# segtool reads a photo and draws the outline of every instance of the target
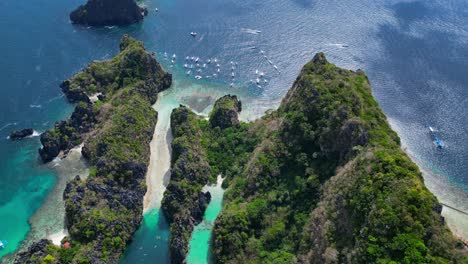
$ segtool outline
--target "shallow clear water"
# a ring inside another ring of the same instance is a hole
[[[0,69],[2,101],[0,109],[0,214],[2,221],[10,224],[0,226],[0,240],[9,240],[8,248],[0,252],[0,257],[15,250],[31,229],[28,221],[53,191],[57,172],[38,164],[36,150],[39,146],[37,138],[13,143],[4,139],[10,130],[31,126],[41,132],[52,126],[53,122],[69,114],[71,108],[64,100],[58,87],[61,81],[71,76],[87,65],[91,60],[108,58],[117,53],[119,39],[124,32],[144,41],[148,49],[156,52],[168,70],[178,72],[175,77],[182,84],[176,94],[188,87],[198,87],[180,100],[200,108],[211,99],[201,95],[206,87],[213,87],[218,93],[241,93],[247,109],[242,116],[247,119],[260,115],[265,109],[274,108],[295,79],[303,64],[310,60],[315,52],[324,50],[329,60],[340,66],[352,69],[364,69],[369,76],[376,97],[408,151],[425,171],[426,184],[443,202],[468,212],[468,151],[467,97],[468,93],[468,2],[461,0],[409,1],[277,0],[256,1],[214,0],[189,1],[150,0],[143,3],[149,7],[150,13],[143,23],[125,28],[108,28],[98,29],[73,26],[68,22],[68,13],[83,1],[79,0],[62,1],[38,0],[33,2],[2,0],[0,4],[0,32],[2,32]],[[214,73],[215,68],[211,63],[200,81],[184,74],[184,56],[198,56],[204,59],[216,57],[220,59],[221,72],[216,79],[205,79],[206,75]],[[449,224],[459,227],[458,233],[468,236],[466,217],[444,209]],[[427,126],[435,126],[446,146],[443,150],[436,150],[428,132]],[[262,83],[262,89],[249,82],[255,79],[255,69],[265,72],[268,83]],[[236,62],[234,88],[228,88],[231,81],[230,61]],[[176,68],[170,68],[170,57],[173,53],[177,54]],[[196,39],[188,34],[192,31],[199,32]],[[32,223],[44,220],[34,218]],[[169,59],[164,61],[165,50]],[[160,12],[152,12],[156,6]]]
[[[203,220],[200,224],[195,227],[190,241],[189,248],[189,252],[187,256],[187,264],[197,264],[210,263],[212,262],[210,258],[211,257],[209,249],[210,249],[212,229],[215,221],[222,208],[224,191],[222,187],[222,180],[221,176],[218,176],[217,184],[212,186],[205,186],[203,190],[204,192],[208,191],[211,195],[211,200],[205,212]]]
[[[170,115],[173,109],[182,104],[188,105],[199,114],[207,115],[216,99],[224,95],[223,86],[216,83],[194,83],[182,72],[175,68],[171,68],[175,79],[171,88],[159,94],[158,100],[154,107],[158,114],[158,121],[151,144],[152,157],[149,168],[149,174],[148,191],[145,197],[145,206],[144,221],[134,236],[133,240],[127,248],[120,263],[151,263],[156,258],[159,263],[170,263],[168,247],[170,236],[169,226],[160,208],[164,192],[170,177],[170,142],[172,138],[170,130]],[[223,191],[220,183],[216,186],[206,186],[203,190],[212,192],[212,200],[205,214],[208,220],[212,222],[221,209]],[[209,238],[210,229],[201,230],[198,225],[194,233],[196,241],[200,241],[200,235],[205,237],[201,239],[207,243],[200,243],[195,242],[198,247],[194,252],[199,252],[200,260],[208,253],[209,245],[205,239]],[[246,97],[241,92],[240,94],[241,99]],[[245,113],[249,113],[248,107]],[[194,263],[204,263],[202,262],[190,262]]]
[[[21,242],[26,236],[30,229],[28,222],[28,218],[40,207],[48,191],[52,189],[55,183],[54,173],[44,168],[35,165],[35,161],[31,152],[35,152],[38,145],[36,139],[28,139],[27,141],[19,143],[16,147],[8,146],[15,150],[13,153],[0,163],[5,170],[2,174],[2,180],[0,184],[1,191],[0,194],[0,218],[2,223],[0,226],[0,232],[1,240],[6,240],[8,243],[5,249],[0,251],[0,258],[7,254],[12,252],[19,246]]]
[[[169,226],[161,210],[157,209],[154,209],[146,213],[145,213],[142,224],[135,234],[134,237],[134,241],[130,243],[120,263],[153,263],[157,261],[157,263],[170,263],[169,254],[169,245],[170,233]]]

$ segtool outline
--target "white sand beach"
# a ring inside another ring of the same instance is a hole
[[[68,235],[68,231],[65,229],[62,230],[47,237],[47,239],[51,240],[53,244],[59,246],[61,245],[61,241],[64,237]]]
[[[170,115],[173,108],[173,104],[168,104],[158,98],[157,102],[153,107],[158,113],[158,121],[155,128],[153,138],[150,144],[151,151],[150,162],[146,177],[147,191],[144,197],[144,213],[152,209],[159,208],[163,197],[163,195],[170,178],[170,168],[171,150],[170,143],[172,140],[172,135],[170,129]]]

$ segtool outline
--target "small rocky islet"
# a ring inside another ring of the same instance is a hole
[[[146,8],[138,6],[134,0],[88,0],[86,4],[80,6],[75,10],[70,13],[70,19],[72,23],[87,26],[123,26],[133,24],[141,21],[147,15],[148,11]]]
[[[372,94],[369,82],[364,72],[341,69],[328,62],[320,52],[305,66],[277,109],[250,123],[239,121],[238,116],[243,107],[235,95],[226,95],[216,101],[208,119],[197,115],[184,105],[174,109],[171,115],[172,142],[171,179],[163,198],[162,209],[171,226],[170,252],[172,263],[184,263],[194,226],[200,223],[212,195],[201,192],[204,185],[214,182],[217,175],[223,175],[226,189],[223,208],[214,226],[212,254],[216,263],[462,263],[467,260],[467,248],[451,234],[441,214],[441,205],[425,186],[419,169],[401,149],[398,135],[392,130]],[[78,104],[72,116],[41,136],[43,147],[39,153],[45,162],[83,142],[83,156],[91,163],[90,176],[86,179],[75,178],[67,186],[64,195],[69,236],[61,242],[70,242],[70,248],[58,247],[43,239],[16,257],[17,263],[116,263],[141,221],[145,174],[149,159],[149,143],[158,117],[151,108],[159,92],[171,86],[171,78],[144,49],[142,43],[125,36],[121,43],[121,53],[109,61],[95,62],[61,86],[70,101]],[[98,94],[95,102],[88,98]]]
[[[11,132],[8,138],[11,140],[19,140],[33,135],[34,133],[34,129],[30,128],[20,129],[22,130],[13,131]]]

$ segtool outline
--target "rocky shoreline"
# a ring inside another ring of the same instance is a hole
[[[171,127],[173,135],[171,165],[172,163],[171,179],[164,194],[162,202],[162,209],[171,226],[171,236],[170,245],[171,263],[183,263],[188,251],[189,239],[194,227],[202,221],[205,210],[211,200],[211,196],[209,192],[203,193],[201,188],[208,182],[211,171],[206,159],[204,151],[202,150],[200,141],[201,131],[194,124],[197,120],[197,116],[186,107],[182,106],[173,110],[171,117]]]
[[[70,101],[78,104],[69,120],[59,122],[40,139],[45,145],[39,152],[45,163],[61,153],[81,143],[85,143],[82,152],[90,166],[90,174],[85,181],[78,176],[68,183],[64,192],[66,215],[66,222],[69,235],[62,240],[62,247],[54,246],[49,240],[43,240],[32,245],[27,252],[19,253],[14,263],[33,263],[45,261],[49,263],[118,263],[123,250],[142,221],[143,197],[146,193],[145,178],[150,156],[149,146],[157,120],[157,113],[150,107],[157,100],[157,93],[170,87],[172,78],[144,48],[142,43],[125,35],[120,42],[120,53],[111,60],[91,63],[87,68],[62,84],[62,89]],[[100,92],[99,100],[91,103],[89,96]],[[141,67],[135,68],[136,63]]]

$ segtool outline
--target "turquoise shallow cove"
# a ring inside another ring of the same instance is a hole
[[[5,168],[2,175],[0,198],[1,201],[8,201],[0,206],[0,215],[1,223],[0,228],[1,240],[7,241],[6,248],[0,251],[0,257],[12,252],[16,249],[27,235],[30,230],[30,226],[27,221],[31,216],[41,205],[47,194],[53,188],[55,181],[55,176],[53,172],[42,167],[38,167],[34,158],[38,143],[36,139],[30,139],[21,143],[17,147],[10,146],[14,150],[7,160],[2,160],[2,169]]]
[[[109,58],[117,53],[119,40],[123,34],[127,33],[143,41],[148,49],[155,52],[168,71],[175,73],[174,79],[192,90],[173,90],[178,101],[196,106],[202,102],[213,102],[214,98],[203,95],[207,86],[217,90],[216,96],[228,93],[241,94],[246,106],[245,118],[253,118],[269,108],[274,108],[295,79],[302,66],[318,51],[325,51],[329,60],[341,67],[365,70],[370,79],[374,94],[395,129],[399,134],[406,149],[424,170],[425,183],[443,202],[468,212],[468,109],[466,102],[468,91],[468,34],[468,2],[461,0],[438,1],[334,0],[329,1],[307,0],[267,0],[263,1],[213,0],[147,0],[142,2],[151,11],[141,24],[123,28],[89,28],[71,25],[67,14],[85,0],[45,0],[29,1],[1,0],[0,5],[1,58],[0,63],[0,215],[0,240],[8,240],[7,248],[0,251],[0,261],[10,263],[12,258],[8,254],[38,238],[36,234],[55,232],[61,219],[46,221],[40,213],[45,202],[54,192],[54,187],[59,181],[57,170],[38,162],[37,150],[40,146],[38,136],[19,142],[10,142],[6,138],[11,130],[32,127],[40,133],[71,113],[71,106],[66,103],[59,88],[61,81],[70,77],[92,61]],[[168,260],[167,250],[168,228],[159,212],[149,212],[129,249],[136,253],[124,259],[129,263],[150,263],[149,255],[163,262]],[[201,80],[194,80],[194,74],[187,76],[183,67],[186,56],[197,56],[203,59],[219,58],[221,70],[216,78],[205,78],[215,72],[209,65]],[[459,234],[468,237],[468,218],[449,209],[443,209],[448,223]],[[207,240],[206,226],[200,225],[193,237],[192,249],[205,244]],[[437,151],[428,130],[428,125],[436,128],[446,148]],[[259,87],[254,84],[256,70],[263,71],[268,82]],[[230,61],[237,62],[235,79],[231,80]],[[189,258],[206,259],[206,251],[197,251],[201,255],[194,256],[191,251]],[[170,61],[172,54],[177,54],[177,59],[173,68]],[[190,31],[198,32],[197,39],[190,36]],[[165,60],[164,51],[170,59]]]
[[[144,215],[144,219],[141,226],[134,236],[134,242],[131,243],[127,249],[120,263],[152,263],[156,260],[160,263],[169,263],[169,243],[170,235],[169,226],[161,210],[155,209]]]
[[[212,199],[210,203],[205,212],[204,218],[202,222],[194,228],[191,240],[189,246],[189,253],[187,257],[187,263],[192,264],[196,264],[211,263],[210,254],[209,247],[210,249],[212,229],[215,221],[218,215],[221,211],[223,203],[223,197],[224,191],[221,186],[222,180],[218,179],[218,184],[214,186],[206,186],[203,191],[209,191],[211,195]]]

